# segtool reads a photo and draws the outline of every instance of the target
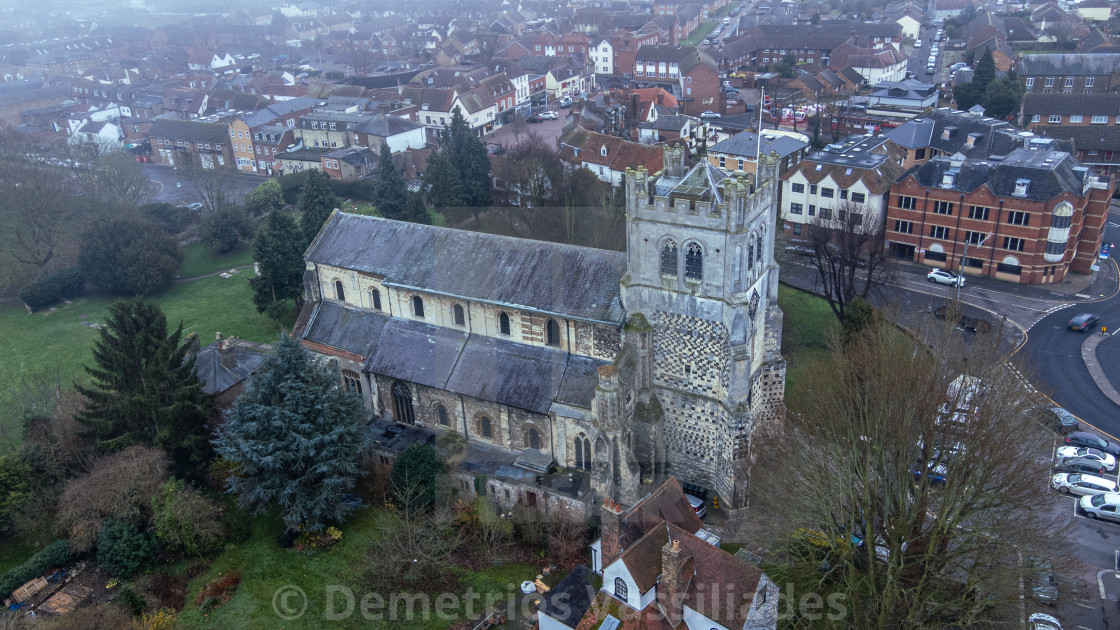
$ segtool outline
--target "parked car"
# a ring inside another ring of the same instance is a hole
[[[540,123],[544,120],[541,115],[535,115],[530,116],[526,118],[526,123]]]
[[[1097,325],[1100,319],[1097,315],[1089,313],[1082,313],[1073,317],[1068,324],[1068,328],[1071,330],[1082,332],[1089,330]]]
[[[1058,601],[1058,584],[1050,563],[1044,559],[1037,556],[1028,556],[1028,568],[1033,579],[1032,584],[1032,597],[1040,603],[1054,607]]]
[[[698,517],[703,517],[706,513],[707,490],[699,486],[686,483],[681,485],[685,495]]]
[[[703,518],[706,514],[706,505],[704,500],[689,494],[684,495],[696,513],[698,517]]]
[[[1080,430],[1078,418],[1071,413],[1059,406],[1053,406],[1042,410],[1041,415],[1046,425],[1053,430],[1059,433],[1063,433]]]
[[[947,479],[948,469],[944,463],[940,463],[940,455],[936,449],[930,461],[925,463],[926,474],[929,480],[929,486],[936,486],[945,484]],[[911,469],[915,482],[920,482],[922,473],[923,463],[920,459],[914,463]]]
[[[1057,473],[1052,476],[1051,485],[1054,489],[1064,494],[1076,494],[1082,496],[1089,496],[1099,494],[1116,493],[1118,490],[1116,482],[1100,477],[1079,473]]]
[[[928,282],[934,282],[942,284],[957,286],[962,286],[966,283],[964,277],[942,269],[932,269],[927,275]]]
[[[721,114],[710,110],[701,113],[699,117],[703,119],[708,119],[721,118]]]
[[[1079,502],[1081,508],[1089,518],[1120,521],[1120,494],[1110,493],[1082,497]]]
[[[1114,456],[1120,456],[1120,445],[1106,440],[1092,433],[1081,431],[1075,431],[1064,436],[1065,443],[1070,445],[1087,447],[1099,450]]]
[[[558,113],[554,111],[546,111],[539,114],[540,118],[546,120],[553,120],[558,119]]]
[[[1081,471],[1102,473],[1115,470],[1116,460],[1114,456],[1093,448],[1069,446],[1062,446],[1056,449],[1055,460],[1055,466],[1073,468]]]
[[[1029,630],[1062,630],[1060,622],[1056,617],[1042,613],[1035,613],[1029,616]]]
[[[570,96],[565,96],[560,99],[560,104],[559,102],[561,108],[567,108],[572,106],[572,100]]]

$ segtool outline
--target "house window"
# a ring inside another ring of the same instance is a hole
[[[1024,247],[1024,239],[1013,237],[1004,237],[1003,248],[1012,251],[1023,251]]]
[[[695,243],[689,244],[685,259],[685,279],[699,281],[702,279],[703,254],[701,247]]]
[[[985,207],[972,205],[969,210],[969,219],[982,220],[988,220],[989,214],[989,209]]]
[[[1034,86],[1034,77],[1030,77],[1026,79],[1025,84],[1028,89]]]
[[[1047,77],[1044,82],[1045,87],[1053,87],[1054,83],[1054,77]]]
[[[895,231],[899,233],[908,234],[913,234],[913,223],[910,221],[900,220],[896,220],[895,227]]]
[[[559,327],[556,321],[552,319],[549,319],[546,324],[546,344],[552,346],[559,346],[560,342],[560,332]]]
[[[790,203],[790,214],[797,215],[801,215],[803,212],[803,205],[799,203]]]
[[[820,188],[820,195],[825,198],[834,198],[834,189],[825,187]]]
[[[1069,88],[1073,87],[1074,82],[1074,78],[1072,77],[1067,77],[1065,80],[1065,87]]]
[[[534,427],[530,427],[527,432],[525,438],[525,444],[526,448],[534,450],[540,450],[540,433]]]
[[[936,214],[949,215],[951,216],[953,213],[953,203],[944,201],[936,201],[934,207],[934,211]]]
[[[901,209],[911,210],[915,209],[916,205],[916,197],[898,196],[898,204]]]
[[[413,296],[411,300],[412,304],[413,315],[418,318],[424,318],[424,306],[423,299],[419,296]]]
[[[948,227],[940,226],[930,226],[930,237],[936,239],[948,239],[949,229]]]
[[[382,310],[381,301],[381,297],[379,292],[377,288],[372,288],[370,291],[371,304],[373,309],[378,311]]]
[[[1036,114],[1032,116],[1031,121],[1032,122],[1039,122],[1040,120],[1040,115]]]
[[[805,188],[803,183],[793,183],[791,186],[791,191],[794,193],[804,193]]]
[[[444,405],[440,404],[437,407],[437,411],[438,421],[441,426],[449,426],[449,417],[447,409]]]
[[[965,240],[968,244],[973,245],[980,245],[985,238],[985,234],[981,232],[967,231],[965,236]]]
[[[510,329],[510,320],[509,315],[502,311],[499,315],[499,324],[500,334],[508,336],[511,334]]]
[[[1095,79],[1094,77],[1086,77],[1084,81],[1084,85],[1086,88],[1090,88],[1094,87]]]
[[[415,420],[412,404],[412,396],[409,388],[404,382],[396,381],[391,389],[391,394],[394,416],[397,422],[407,424],[413,424]]]
[[[815,195],[817,194],[818,190],[818,189],[817,185],[811,184],[810,187],[810,194]]]
[[[719,167],[721,168],[725,168],[726,166],[725,161],[725,157],[721,155],[718,159]]]
[[[620,577],[616,577],[614,585],[614,596],[623,601],[628,601],[628,588],[624,579]]]
[[[479,418],[478,425],[480,435],[486,438],[492,438],[493,436],[491,419],[484,415]]]
[[[1070,115],[1070,120],[1068,121],[1072,124],[1077,124],[1081,123],[1083,119],[1083,115]]]
[[[848,199],[848,192],[846,189],[841,189],[839,192],[841,200],[842,199]]]
[[[455,304],[452,308],[452,312],[454,324],[458,326],[465,326],[465,316],[464,309],[460,304]]]
[[[1091,120],[1091,124],[1107,124],[1108,116],[1092,116]]]
[[[793,226],[793,234],[796,236],[800,236],[802,233],[802,225],[799,223],[795,223]]]
[[[661,275],[677,276],[677,260],[678,256],[676,243],[671,239],[665,241],[661,252],[660,261]]]
[[[851,201],[854,203],[861,203],[861,204],[865,202],[865,195],[862,193],[856,193],[852,192],[851,195]]]
[[[1029,224],[1029,213],[1017,211],[1011,211],[1008,215],[1007,222],[1012,225],[1016,225],[1025,226]]]

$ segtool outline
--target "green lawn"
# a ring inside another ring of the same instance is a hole
[[[189,585],[187,606],[178,617],[179,627],[185,629],[221,628],[254,629],[378,628],[440,630],[448,627],[449,621],[432,614],[426,619],[419,612],[423,606],[416,603],[417,619],[386,621],[364,619],[361,613],[362,598],[366,595],[354,570],[354,564],[372,549],[376,540],[376,523],[381,508],[367,508],[355,515],[343,528],[343,539],[328,551],[311,554],[280,548],[275,540],[282,532],[281,522],[275,515],[255,518],[251,537],[243,544],[231,547],[215,559],[208,571],[192,580]],[[539,567],[515,563],[489,567],[477,573],[462,572],[461,578],[465,585],[480,593],[504,594],[511,592],[510,586],[535,575]],[[232,570],[241,571],[242,581],[235,596],[226,604],[205,616],[194,606],[194,599],[206,584]],[[302,600],[299,591],[306,595],[307,609],[297,618],[285,621],[276,612],[273,606],[283,604],[282,596],[276,595],[280,588],[295,594],[286,601],[292,607]],[[343,589],[349,589],[354,595],[355,609],[347,619],[325,618],[327,611],[345,613],[347,597]],[[332,608],[327,608],[327,588],[338,586]],[[458,602],[460,593],[451,593],[451,601]],[[387,603],[391,594],[383,594]]]
[[[85,378],[82,367],[91,360],[91,344],[98,336],[98,330],[88,325],[105,323],[107,308],[114,298],[78,298],[69,304],[60,304],[52,311],[27,314],[22,305],[6,304],[0,307],[0,330],[6,331],[0,338],[0,435],[5,435],[4,429],[14,427],[19,420],[21,383],[26,379],[57,371],[64,386]],[[276,324],[266,317],[258,314],[251,301],[251,289],[248,283],[253,271],[245,269],[227,280],[217,276],[193,282],[174,285],[156,298],[167,315],[169,326],[176,326],[182,319],[185,333],[197,332],[204,346],[214,340],[216,332],[261,342],[274,341],[278,330]],[[0,444],[0,453],[17,446],[17,440],[2,440]]]
[[[203,243],[194,243],[184,248],[184,260],[178,273],[180,278],[192,278],[208,274],[227,270],[234,267],[250,265],[254,262],[251,248],[246,247],[240,251],[222,256],[215,256]]]
[[[803,375],[808,364],[825,354],[830,336],[839,332],[839,324],[825,299],[782,284],[779,288],[778,302],[784,314],[782,345],[782,353],[787,361],[786,390],[787,394],[795,390],[798,380]]]
[[[704,21],[691,33],[687,39],[682,42],[682,45],[687,46],[697,46],[716,26],[716,21]]]

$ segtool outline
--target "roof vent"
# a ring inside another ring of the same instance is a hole
[[[1015,187],[1014,196],[1026,196],[1030,183],[1031,183],[1029,179],[1021,178],[1016,180]]]

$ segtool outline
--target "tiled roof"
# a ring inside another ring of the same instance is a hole
[[[365,133],[380,137],[389,137],[414,130],[420,128],[424,128],[422,124],[402,117],[382,114],[378,114],[366,118],[350,130],[356,132]]]
[[[720,153],[734,156],[755,157],[758,150],[759,140],[757,133],[749,131],[744,131],[717,143],[709,148],[709,153]],[[776,152],[782,158],[808,146],[808,143],[785,135],[775,135],[764,132],[761,139],[761,150],[764,155],[768,155],[771,151]]]
[[[1051,75],[1069,76],[1074,75],[1109,75],[1117,69],[1118,56],[1100,53],[1070,53],[1068,54],[1026,54],[1021,57],[1018,64],[1018,74],[1022,76]]]
[[[270,347],[235,341],[226,352],[219,351],[220,342],[213,343],[200,350],[195,356],[195,365],[199,379],[202,383],[203,392],[209,394],[224,392],[254,374],[264,364]]]
[[[697,48],[693,46],[683,46],[679,47],[654,45],[642,45],[635,54],[635,61],[665,62],[669,63],[676,62],[681,73],[687,73],[702,62]]]
[[[1120,151],[1120,126],[1114,125],[1037,125],[1032,128],[1034,133],[1041,136],[1052,138],[1072,141],[1074,148],[1078,151],[1086,150],[1109,151]],[[1091,157],[1086,160],[1091,161]]]
[[[388,281],[409,287],[581,319],[614,323],[622,320],[619,281],[625,271],[625,253],[470,232],[338,212],[333,214],[307,252],[308,261],[352,269],[383,277]]]
[[[155,118],[148,136],[154,138],[163,138],[180,139],[193,142],[208,142],[219,144],[227,142],[228,138],[228,131],[226,125],[215,123],[208,123],[189,120],[180,120],[164,118]]]
[[[538,608],[539,613],[550,617],[570,628],[575,628],[581,619],[590,607],[596,592],[592,583],[592,572],[587,566],[579,565],[547,593]]]
[[[1015,197],[1016,181],[1025,180],[1030,182],[1025,194],[1019,197],[1037,201],[1047,201],[1063,193],[1070,193],[1076,196],[1083,196],[1083,177],[1072,169],[1081,165],[1069,153],[1033,148],[1019,148],[1000,160],[968,159],[955,166],[947,156],[940,156],[913,170],[912,175],[923,186],[951,189],[969,193],[985,184],[996,196]],[[951,185],[944,185],[943,175],[954,168],[959,169]]]
[[[1071,114],[1087,116],[1106,116],[1110,118],[1109,123],[1113,122],[1113,117],[1120,116],[1120,94],[1114,93],[1079,94],[1051,94],[1029,93],[1023,96],[1022,109],[1024,116],[1028,121],[1031,115],[1041,115],[1058,114],[1067,115]]]

